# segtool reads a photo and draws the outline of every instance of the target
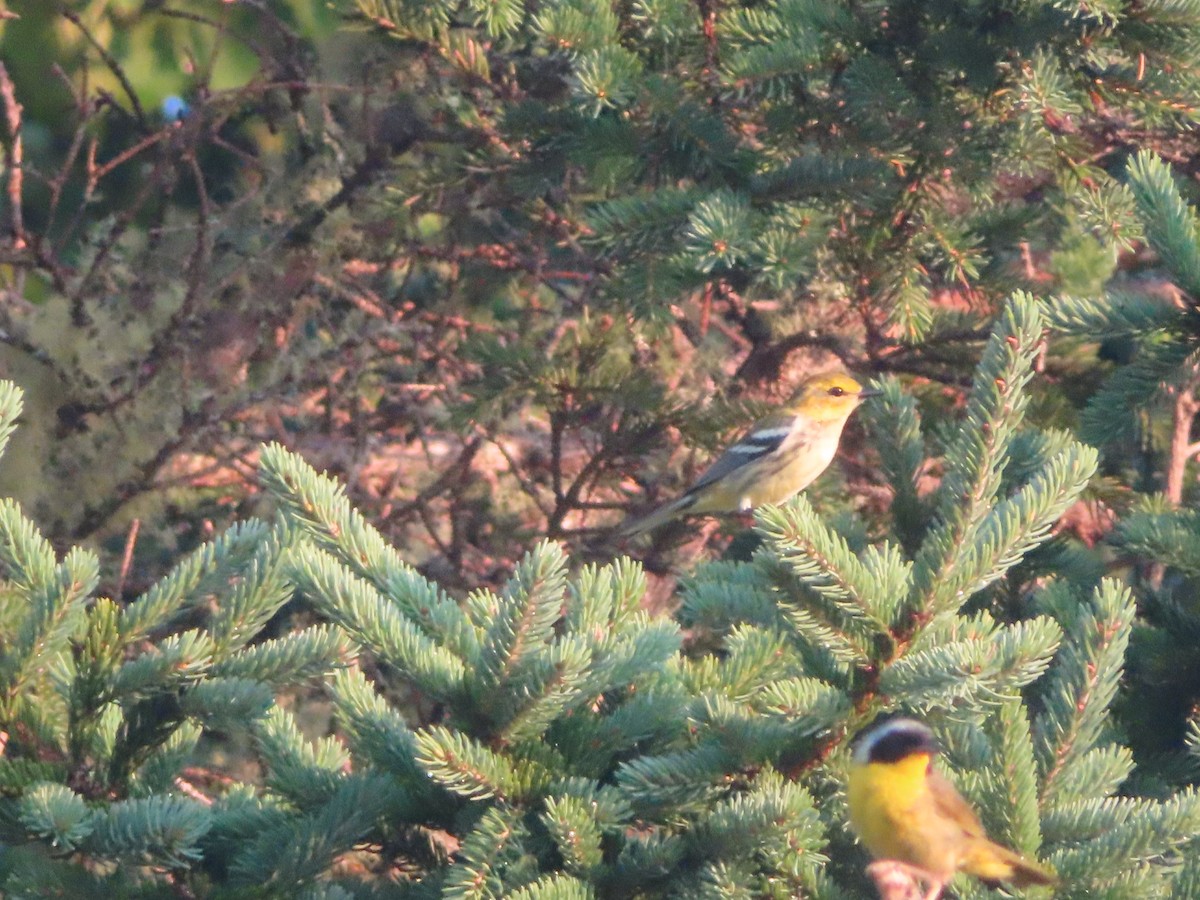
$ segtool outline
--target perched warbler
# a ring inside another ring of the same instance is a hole
[[[988,839],[978,816],[948,780],[933,768],[932,760],[940,751],[932,731],[922,722],[908,718],[894,718],[871,727],[857,737],[848,780],[849,821],[868,850],[878,860],[872,867],[897,867],[929,887],[924,900],[936,900],[949,880],[960,870],[991,884],[1005,881],[1016,887],[1056,884],[1056,878],[1047,869]]]
[[[622,535],[632,535],[649,530],[681,515],[743,512],[763,504],[782,502],[807,487],[826,469],[834,457],[845,422],[863,398],[880,393],[865,389],[847,374],[835,373],[810,377],[802,382],[784,407],[756,423],[753,428],[725,451],[682,496],[619,528]]]

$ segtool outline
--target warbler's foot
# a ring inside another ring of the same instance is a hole
[[[867,872],[873,879],[880,894],[881,900],[938,900],[945,885],[945,880],[937,877],[925,870],[898,860],[885,859],[871,863],[867,868]]]

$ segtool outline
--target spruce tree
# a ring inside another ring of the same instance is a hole
[[[1121,160],[1143,140],[1176,153],[1196,118],[1196,3],[920,5],[564,0],[532,6],[511,0],[362,0],[348,4],[388,49],[392,80],[422,91],[423,114],[389,95],[403,132],[361,142],[333,112],[292,149],[327,151],[334,200],[238,247],[312,247],[379,277],[350,304],[338,279],[313,278],[336,302],[302,323],[313,358],[368,346],[350,396],[393,433],[460,428],[463,481],[480,446],[495,447],[517,489],[468,498],[495,535],[577,537],[617,476],[669,426],[698,448],[750,413],[733,384],[775,378],[789,353],[811,345],[877,369],[972,383],[957,420],[922,422],[915,399],[891,376],[865,414],[893,500],[879,515],[827,517],[809,496],[756,513],[761,546],[749,560],[707,562],[688,575],[677,619],[646,614],[644,571],[627,558],[582,564],[554,542],[533,543],[505,585],[453,593],[417,571],[412,546],[394,547],[336,483],[276,444],[262,450],[260,481],[278,513],[227,530],[129,603],[102,596],[99,556],[77,548],[61,557],[12,501],[0,503],[0,830],[0,890],[7,895],[559,897],[872,896],[843,806],[848,739],[881,711],[902,710],[930,721],[947,748],[946,768],[997,839],[1055,867],[1064,897],[1200,896],[1200,806],[1192,788],[1200,741],[1193,705],[1195,516],[1148,500],[1095,552],[1054,527],[1094,480],[1098,453],[1065,431],[1033,427],[1032,397],[1048,328],[1124,340],[1130,355],[1085,416],[1083,438],[1113,448],[1112,406],[1139,409],[1158,384],[1190,385],[1200,248],[1194,214],[1161,162],[1139,155],[1120,186]],[[1059,281],[1095,282],[1106,270],[1092,261],[1144,234],[1184,292],[1180,305],[1112,291],[1038,301],[1011,288],[1040,274],[1017,263],[1017,247],[1053,256]],[[432,469],[414,474],[405,515],[455,535],[445,558],[462,562],[464,523],[427,507],[457,482]],[[148,273],[100,266],[129,223],[123,215],[89,260],[123,286]],[[257,771],[222,772],[208,741],[249,747]],[[125,365],[90,384],[106,402],[152,369]],[[311,735],[300,715],[311,691],[333,708],[331,734]],[[1122,582],[1101,576],[1112,548],[1155,569]],[[1145,700],[1166,676],[1184,683],[1183,701],[1166,715]],[[461,320],[472,334],[429,349],[421,328]],[[0,388],[0,442],[19,415],[19,391]],[[427,404],[402,393],[453,368],[453,379]],[[648,492],[681,473],[667,465],[637,477]],[[520,456],[506,442],[516,420],[533,433]],[[318,93],[295,88],[287,99],[301,119]],[[12,265],[57,270],[58,261],[20,256]],[[943,476],[932,494],[918,480],[933,463]],[[960,878],[959,896],[985,896],[985,888]],[[730,385],[728,403],[707,403],[712,387]]]
[[[679,623],[641,610],[644,576],[628,559],[572,572],[554,544],[535,546],[504,587],[455,600],[414,570],[349,503],[342,488],[276,445],[262,452],[262,483],[279,506],[275,522],[251,522],[219,538],[126,608],[96,597],[84,554],[70,553],[60,565],[14,508],[5,513],[6,745],[3,762],[7,840],[27,845],[0,873],[5,892],[21,896],[68,885],[146,895],[168,889],[217,896],[671,897],[680,896],[871,897],[864,854],[847,831],[843,797],[848,738],[881,710],[904,710],[930,721],[947,748],[946,766],[996,839],[1051,864],[1063,879],[1057,897],[1191,896],[1200,808],[1182,765],[1141,772],[1126,745],[1127,716],[1113,709],[1137,612],[1128,588],[1070,560],[1080,554],[1050,529],[1095,472],[1097,453],[1063,433],[1032,430],[1024,420],[1046,323],[1038,303],[1018,294],[993,328],[960,427],[942,447],[930,448],[912,401],[890,379],[870,413],[873,428],[892,436],[882,469],[895,487],[897,514],[869,541],[862,526],[831,529],[803,496],[755,515],[764,542],[751,561],[701,565],[685,585]],[[186,779],[205,730],[249,734],[262,777],[196,785]],[[271,692],[317,678],[333,707],[335,735],[310,738]],[[268,639],[262,625],[294,596],[329,622]],[[942,485],[929,497],[917,493],[915,475],[931,451],[945,459]],[[10,389],[0,398],[6,430],[16,418],[18,394]],[[984,897],[984,887],[959,879],[957,894]]]
[[[826,526],[803,497],[756,516],[766,543],[751,562],[702,565],[685,587],[682,619],[690,639],[681,655],[675,628],[633,612],[640,589],[636,567],[622,561],[567,580],[560,555],[549,544],[533,552],[504,592],[477,592],[460,608],[410,572],[352,510],[335,486],[276,448],[265,456],[265,482],[312,544],[293,555],[300,590],[380,661],[375,685],[357,675],[335,681],[336,703],[356,761],[395,780],[406,794],[433,791],[409,810],[451,837],[458,854],[419,883],[448,895],[492,896],[519,891],[558,896],[870,896],[862,854],[846,833],[843,797],[847,738],[881,709],[903,709],[931,720],[948,746],[953,772],[997,839],[1049,861],[1065,879],[1060,896],[1149,896],[1182,888],[1195,873],[1179,863],[1200,829],[1200,800],[1176,785],[1157,800],[1117,794],[1134,769],[1119,726],[1109,720],[1135,613],[1131,595],[1117,583],[1066,573],[1030,591],[1039,547],[1043,571],[1067,551],[1045,549],[1050,528],[1095,472],[1096,452],[1061,433],[1034,432],[1021,426],[1045,324],[1035,301],[1018,295],[997,325],[984,354],[960,434],[945,449],[947,477],[933,498],[915,498],[913,478],[927,452],[913,405],[888,381],[875,426],[905,436],[885,463],[902,510],[892,539],[862,547]],[[417,687],[426,704],[425,724],[407,725],[385,699],[396,679]],[[307,868],[289,855],[288,869],[252,868],[259,880]],[[264,762],[291,770],[293,750]],[[267,846],[306,846],[281,836]],[[1008,580],[1024,561],[1020,583]]]
[[[1194,512],[1196,444],[1193,439],[1200,381],[1197,367],[1200,330],[1195,298],[1200,297],[1200,229],[1195,208],[1181,193],[1168,164],[1146,151],[1129,160],[1128,189],[1136,216],[1130,222],[1156,256],[1150,273],[1159,283],[1122,278],[1095,296],[1056,296],[1045,307],[1056,329],[1089,347],[1098,345],[1116,364],[1088,402],[1081,419],[1081,435],[1110,451],[1112,475],[1123,475],[1143,491],[1125,504],[1107,542],[1118,560],[1129,567],[1131,582],[1137,587],[1142,616],[1134,639],[1136,650],[1127,705],[1144,755],[1170,770],[1180,765],[1171,752],[1187,727],[1195,728],[1196,705],[1200,698],[1200,660],[1195,639],[1200,633],[1200,609],[1195,600],[1200,524]]]

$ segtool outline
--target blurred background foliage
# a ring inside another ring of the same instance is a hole
[[[28,421],[0,477],[57,541],[101,540],[115,553],[138,519],[137,557],[147,572],[256,503],[244,481],[263,439],[280,440],[346,480],[355,501],[429,574],[462,589],[495,582],[536,535],[564,540],[586,559],[612,556],[611,526],[679,490],[729,437],[815,367],[901,375],[931,413],[954,411],[995,309],[1016,288],[1056,296],[1167,295],[1176,290],[1146,247],[1124,171],[1133,152],[1147,148],[1171,164],[1189,194],[1200,166],[1197,150],[1197,4],[923,3],[716,3],[682,0],[517,2],[372,0],[6,2],[0,44],[8,79],[0,365],[27,390]],[[1137,493],[1162,488],[1171,450],[1172,394],[1129,412],[1137,427],[1111,436],[1104,479],[1067,524],[1093,543]],[[1080,335],[1047,345],[1037,421],[1071,428],[1105,374],[1138,354],[1132,337]],[[812,490],[827,511],[884,509],[875,456],[852,424],[840,465]],[[664,531],[640,550],[653,572],[675,572],[725,540],[703,521]],[[19,192],[12,189],[15,150],[22,151]]]

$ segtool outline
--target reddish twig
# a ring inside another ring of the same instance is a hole
[[[13,248],[19,251],[27,247],[23,219],[23,153],[21,135],[21,119],[22,107],[16,98],[14,86],[5,66],[0,61],[0,97],[4,102],[6,120],[10,142],[8,157],[8,190],[12,221]]]
[[[131,523],[126,539],[122,561],[117,584],[114,593],[114,598],[118,600],[123,596],[128,577],[131,570],[134,552],[140,528],[140,519],[134,518]]]
[[[171,128],[161,130],[149,135],[123,151],[107,162],[97,167],[89,165],[86,190],[89,199],[94,192],[99,182],[108,175],[116,168],[139,154],[144,150],[164,140],[172,134]]]
[[[1173,424],[1165,487],[1167,499],[1175,506],[1179,506],[1183,498],[1183,487],[1187,464],[1189,460],[1195,452],[1195,445],[1190,438],[1195,419],[1200,409],[1200,402],[1196,395],[1197,383],[1200,379],[1194,377],[1179,386],[1173,400]]]

